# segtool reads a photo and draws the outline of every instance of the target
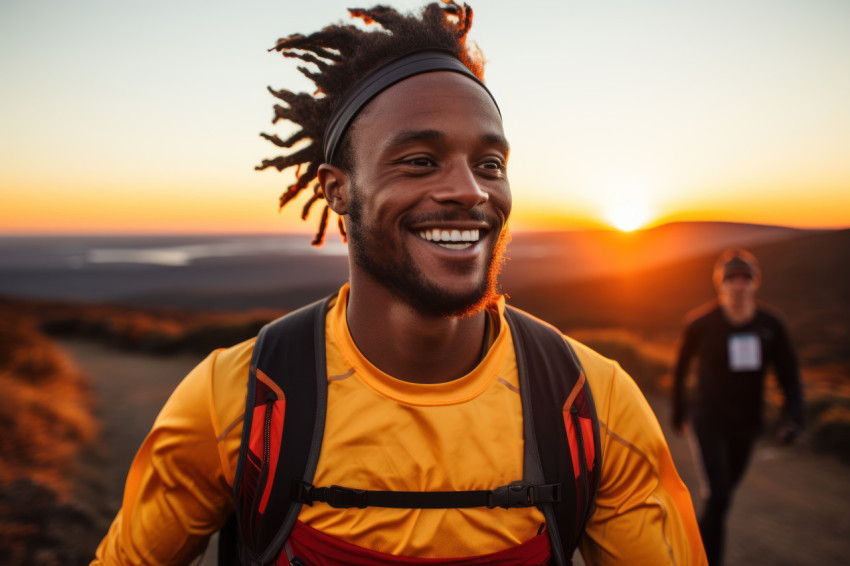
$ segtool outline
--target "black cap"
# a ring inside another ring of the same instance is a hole
[[[756,277],[756,270],[751,263],[740,257],[733,257],[726,262],[723,266],[723,280],[738,276],[743,276],[752,279]]]

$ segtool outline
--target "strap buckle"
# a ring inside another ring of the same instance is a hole
[[[529,507],[545,503],[555,503],[560,501],[560,484],[534,485],[519,481],[492,490],[489,495],[487,507],[491,509],[496,507],[509,508]]]
[[[367,507],[367,494],[366,490],[341,487],[333,484],[327,491],[326,501],[331,507],[338,508],[348,508],[355,507],[363,509]]]
[[[329,487],[316,487],[309,483],[302,480],[294,480],[292,484],[292,500],[312,506],[313,502],[325,502],[332,507],[339,508],[349,508],[353,507],[362,508],[367,508],[367,490],[348,488],[335,485]]]
[[[330,487],[316,487],[309,483],[302,480],[294,480],[292,486],[292,492],[291,496],[294,501],[306,504],[310,506],[315,502],[324,502],[335,508],[365,508],[368,506],[367,501],[367,490],[349,488],[333,485]]]
[[[291,488],[291,497],[293,501],[305,504],[312,506],[315,499],[314,487],[311,483],[296,479],[292,481]]]

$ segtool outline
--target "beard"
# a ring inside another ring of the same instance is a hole
[[[404,301],[419,313],[428,316],[453,317],[469,316],[481,311],[498,298],[498,277],[504,262],[505,249],[510,240],[509,231],[505,225],[489,251],[483,275],[477,285],[468,292],[456,293],[440,287],[430,280],[416,264],[405,246],[398,245],[386,252],[386,246],[394,239],[385,237],[365,224],[362,203],[356,186],[352,186],[347,222],[349,249],[354,263],[387,289],[391,294]],[[459,213],[448,211],[417,218],[417,222],[430,221],[436,222],[458,220]],[[499,220],[481,211],[472,210],[464,215],[465,219],[488,221],[492,227],[502,224]],[[458,268],[458,274],[466,273],[478,267],[471,265]]]

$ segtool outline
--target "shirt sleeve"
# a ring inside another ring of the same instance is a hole
[[[589,360],[586,353],[582,360],[590,383],[599,419],[602,448],[602,471],[594,509],[579,545],[584,561],[591,566],[641,566],[686,565],[697,566],[707,564],[689,492],[679,477],[660,427],[651,409],[634,381],[616,364],[597,356]]]
[[[221,528],[233,508],[232,483],[228,459],[221,449],[222,427],[217,418],[212,383],[218,353],[213,353],[193,370],[178,386],[164,406],[134,459],[127,477],[122,506],[98,549],[92,565],[146,565],[187,564],[205,549],[210,535]]]
[[[776,319],[776,326],[777,337],[774,344],[773,361],[776,377],[784,395],[784,405],[782,413],[785,420],[790,421],[802,428],[803,424],[803,395],[799,371],[799,365],[793,344],[787,327],[781,319]]]
[[[683,332],[676,362],[674,367],[672,404],[672,417],[673,425],[677,427],[683,424],[687,417],[687,412],[685,395],[686,387],[686,380],[691,361],[697,346],[698,341],[695,322],[691,322]]]

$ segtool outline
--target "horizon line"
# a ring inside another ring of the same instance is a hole
[[[96,230],[90,231],[54,230],[38,231],[34,230],[4,231],[0,228],[0,238],[77,237],[187,237],[240,236],[303,236],[312,238],[314,230],[282,230],[278,231],[260,230],[189,230],[185,231],[171,230]],[[627,235],[675,225],[690,224],[696,225],[701,224],[733,225],[784,229],[817,232],[850,230],[850,224],[842,226],[798,226],[786,224],[772,224],[723,220],[672,220],[667,222],[651,223],[633,230],[626,231],[613,227],[602,226],[598,227],[575,227],[555,228],[549,225],[539,228],[525,226],[511,230],[513,234],[528,233],[596,232],[613,232]],[[340,238],[332,234],[326,237],[326,244]]]

